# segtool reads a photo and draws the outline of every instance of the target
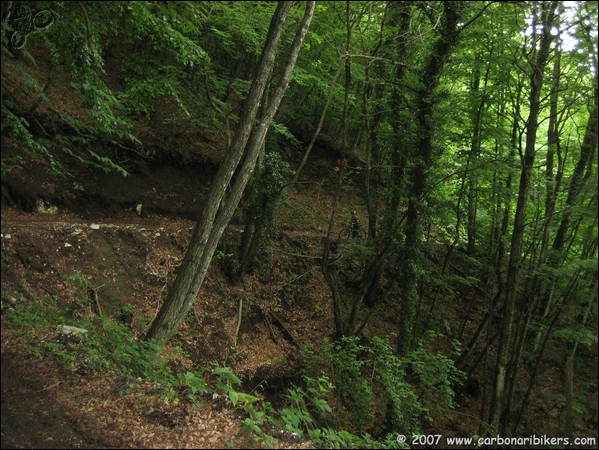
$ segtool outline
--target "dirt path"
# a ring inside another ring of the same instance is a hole
[[[40,379],[39,372],[30,368],[36,361],[24,360],[19,355],[3,351],[1,355],[1,448],[105,448],[90,439],[75,426],[65,411],[58,406],[51,390],[58,385],[52,383],[45,387],[47,380]]]
[[[133,222],[123,221],[113,221],[107,222],[95,221],[81,222],[76,219],[71,221],[65,220],[54,220],[47,218],[32,220],[28,217],[3,219],[1,223],[2,229],[18,228],[27,231],[35,231],[44,228],[49,228],[53,230],[76,228],[87,229],[117,228],[122,229],[155,230],[166,227],[164,221]],[[299,230],[288,227],[282,227],[279,234],[295,237],[301,237],[311,239],[326,238],[326,233],[322,231],[306,230]],[[238,232],[242,232],[244,228],[238,225],[229,225],[228,229]],[[190,221],[185,221],[188,225],[189,232],[193,230],[194,223]]]

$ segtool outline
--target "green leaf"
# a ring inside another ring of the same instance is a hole
[[[231,389],[230,389],[228,393],[229,398],[231,401],[231,402],[235,407],[237,404],[239,399],[239,395],[235,390]]]

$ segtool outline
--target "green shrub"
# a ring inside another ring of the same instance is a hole
[[[292,175],[292,171],[288,163],[283,160],[279,153],[270,152],[265,154],[263,159],[254,177],[250,199],[244,211],[245,221],[246,226],[255,230],[251,242],[245,255],[242,255],[242,269],[247,271],[251,268],[253,259],[261,248],[265,248],[276,232],[276,225],[279,208],[285,197],[284,187]]]
[[[239,404],[245,407],[246,406],[251,405],[259,400],[258,398],[250,394],[237,391],[235,386],[241,386],[242,382],[232,371],[229,367],[225,367],[221,366],[216,363],[213,363],[214,369],[212,370],[212,374],[217,376],[216,383],[217,391],[228,396],[233,406],[237,406]]]
[[[7,307],[3,313],[5,322],[8,326],[17,327],[22,327],[25,333],[30,328],[41,329],[53,324],[60,324],[65,322],[61,314],[55,309],[50,307],[56,300],[52,297],[46,297],[38,302],[33,302],[29,305],[25,304],[22,296],[15,294],[14,297],[18,299],[16,305]],[[4,310],[5,298],[10,295],[2,293],[2,302]],[[7,305],[10,302],[6,301]]]
[[[41,139],[36,139],[29,130],[30,126],[29,122],[23,117],[12,112],[10,108],[3,102],[1,108],[1,131],[3,136],[7,136],[19,147],[26,150],[33,158],[47,162],[50,166],[52,173],[57,174],[63,173],[64,169],[56,158],[51,153],[45,140]],[[12,168],[23,163],[24,159],[21,155],[11,155],[8,159],[3,159],[2,170],[2,176],[10,172]]]
[[[395,430],[401,430],[405,434],[416,434],[420,432],[422,419],[432,421],[434,416],[446,414],[455,404],[453,386],[463,381],[463,373],[456,369],[452,359],[434,350],[435,340],[439,337],[433,333],[428,333],[413,352],[401,358],[395,354],[389,342],[374,336],[368,345],[360,343],[358,337],[346,337],[337,342],[324,344],[318,353],[312,348],[306,348],[303,353],[305,371],[309,374],[314,374],[321,370],[330,375],[331,379],[335,386],[334,395],[350,417],[349,423],[343,422],[343,426],[361,430],[373,430],[376,423],[386,423],[386,427]],[[460,351],[457,347],[453,351]]]
[[[102,318],[102,327],[103,333],[98,333],[98,348],[116,371],[129,379],[141,378],[148,381],[154,381],[166,386],[176,385],[176,378],[171,369],[167,364],[167,360],[160,356],[161,347],[149,341],[140,341],[136,340],[130,329],[122,324],[116,323],[109,319]]]
[[[304,432],[313,433],[318,427],[316,417],[333,412],[326,399],[327,394],[335,387],[330,382],[327,376],[323,375],[316,378],[304,376],[305,388],[293,386],[284,396],[289,405],[279,411],[282,427],[288,431],[302,435]]]
[[[375,418],[374,413],[374,401],[373,392],[370,380],[362,373],[369,361],[372,351],[369,347],[359,344],[359,337],[345,337],[340,341],[332,344],[331,365],[333,373],[332,380],[337,387],[336,392],[339,399],[349,406],[352,416],[352,426],[362,430],[370,428]]]
[[[464,373],[456,368],[452,359],[448,356],[434,350],[435,342],[441,335],[430,330],[422,340],[418,343],[417,348],[406,356],[405,360],[411,367],[418,380],[416,387],[420,393],[421,412],[429,421],[433,421],[433,416],[440,415],[446,416],[450,408],[456,407],[454,386],[461,385],[466,377]],[[454,340],[452,354],[459,354],[461,350],[459,342]]]
[[[196,372],[192,372],[188,371],[188,372],[180,374],[178,378],[178,384],[186,389],[186,398],[192,402],[198,408],[204,406],[198,401],[197,396],[208,393],[209,389],[201,373]]]
[[[388,399],[388,410],[386,410],[386,418],[389,426],[395,430],[408,430],[412,434],[420,432],[419,415],[422,407],[414,388],[407,380],[405,369],[405,363],[395,355],[389,343],[375,336],[371,341],[373,352],[373,377],[381,383],[383,389],[379,396],[379,401],[383,402]]]

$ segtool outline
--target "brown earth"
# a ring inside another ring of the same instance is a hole
[[[51,297],[60,309],[81,308],[64,277],[79,273],[96,285],[97,305],[89,305],[79,313],[93,315],[99,311],[116,318],[124,305],[134,308],[132,328],[138,336],[144,335],[185,252],[202,198],[209,184],[210,168],[182,169],[168,165],[128,177],[100,172],[80,178],[82,184],[75,186],[67,179],[50,177],[42,166],[18,167],[2,180],[2,311],[12,303],[30,304]],[[332,201],[322,190],[322,183],[313,183],[291,194],[290,203],[281,210],[282,227],[269,256],[263,255],[256,273],[234,282],[225,277],[226,257],[216,258],[193,310],[174,343],[185,350],[196,368],[214,361],[231,367],[245,382],[244,388],[264,397],[274,397],[298,378],[299,347],[329,335],[331,328],[331,311],[317,261],[326,227],[326,211]],[[57,340],[55,330],[20,329],[2,326],[2,448],[99,448],[164,447],[263,447],[242,425],[237,413],[210,401],[201,411],[191,405],[163,406],[155,386],[143,384],[122,395],[122,381],[114,375],[93,376],[66,369],[60,361],[47,355],[30,355],[29,349],[36,344]],[[225,256],[238,242],[241,226],[233,222],[221,241],[220,253]],[[235,344],[240,298],[244,303],[240,330]],[[310,444],[283,441],[276,445],[302,447]],[[139,202],[144,208],[141,216],[134,211]]]
[[[3,180],[3,188],[13,194],[2,206],[2,311],[13,301],[29,304],[53,297],[57,307],[93,316],[99,311],[117,319],[123,306],[131,306],[135,312],[131,326],[137,336],[142,336],[156,312],[183,256],[194,225],[193,218],[208,180],[198,181],[198,171],[165,167],[152,170],[153,175],[132,175],[131,182],[101,173],[83,178],[85,185],[69,205],[82,205],[70,211],[61,201],[70,184],[38,173],[34,185],[29,178]],[[190,357],[190,362],[175,358],[175,363],[189,370],[207,367],[212,360],[229,367],[244,381],[244,390],[273,401],[297,379],[300,365],[299,348],[309,343],[318,346],[333,330],[329,293],[318,264],[332,201],[330,187],[320,180],[291,192],[289,201],[281,210],[279,234],[270,252],[262,256],[256,272],[236,281],[226,278],[227,254],[235,250],[242,228],[237,218],[227,229],[202,290],[178,336],[166,349],[167,353],[179,345]],[[114,374],[93,375],[77,369],[66,369],[61,361],[46,354],[30,355],[32,346],[57,340],[56,330],[5,327],[2,314],[2,448],[124,448],[147,447],[242,448],[267,446],[242,426],[240,414],[207,397],[201,410],[188,403],[164,403],[157,385],[150,383],[126,383]],[[431,432],[464,437],[477,429],[481,396],[467,393],[459,398],[462,406],[451,419],[437,419]],[[544,429],[541,417],[557,422],[561,413],[560,399],[548,395],[540,388],[531,402],[530,429]],[[98,305],[81,306],[64,277],[79,272],[96,286]],[[390,305],[372,315],[364,335],[388,335],[394,332],[397,312]],[[438,307],[454,330],[462,323],[465,308],[451,298]],[[472,333],[477,319],[475,298],[483,305],[486,297],[477,289],[461,293],[471,304],[466,313],[466,333]],[[360,217],[366,217],[359,198],[347,195],[342,198],[342,211],[335,232],[343,228],[346,209],[358,209]],[[560,386],[560,367],[548,365],[540,377],[540,386]],[[308,448],[311,442],[298,442],[282,433],[273,445],[280,448]],[[154,206],[140,216],[133,210],[140,198]],[[243,301],[242,320],[236,342],[239,302]],[[391,293],[396,287],[392,280],[385,280],[384,289]],[[89,201],[83,197],[96,185],[98,193]],[[481,388],[492,381],[477,373]],[[33,211],[24,211],[22,204],[33,203]],[[109,185],[108,179],[120,180]]]

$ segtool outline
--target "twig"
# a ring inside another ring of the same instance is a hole
[[[40,390],[30,392],[33,393],[39,393],[53,388],[59,385],[62,381],[58,381],[58,382],[50,386],[44,388]]]
[[[317,259],[317,260],[323,258],[320,256],[316,256],[299,254],[287,252],[284,251],[279,249],[275,249],[275,251],[286,255],[302,258]]]
[[[271,332],[274,339],[274,334],[271,322],[275,322],[284,333],[283,334],[287,336],[289,341],[297,347],[302,349],[302,347],[292,332],[282,318],[277,315],[274,311],[267,311],[262,308],[257,302],[255,305],[259,311],[271,328]],[[278,343],[275,337],[274,341]]]
[[[59,294],[48,289],[44,286],[38,283],[37,286],[49,294],[53,296],[58,296]]]
[[[275,312],[271,311],[267,312],[281,328],[289,337],[292,343],[299,348],[302,348],[298,341],[287,325]]]
[[[318,266],[317,266],[298,276],[286,283],[279,287],[283,288],[291,284],[305,276],[314,271],[321,268]]]
[[[237,324],[234,341],[234,348],[236,348],[237,344],[238,336],[241,324],[242,319],[243,301],[243,296],[239,296],[239,300],[238,323]]]
[[[101,288],[105,286],[105,284],[103,284],[101,285],[91,289],[94,295],[94,300],[97,307],[99,316],[102,316],[102,312],[101,307],[99,301],[99,297],[98,292]]]
[[[274,341],[278,346],[279,344],[277,337],[276,339],[276,334],[272,326],[272,325],[271,321],[269,317],[266,317],[266,322],[268,326],[272,337]]]
[[[191,308],[196,319],[199,325],[203,324],[202,323],[202,321],[199,317],[197,312],[195,308],[191,307],[193,308]]]
[[[398,65],[407,67],[411,69],[415,69],[415,67],[405,63],[386,58],[374,56],[363,54],[351,54],[347,53],[341,56],[345,59],[358,58],[362,58],[373,61],[380,61],[389,63],[394,65]]]

